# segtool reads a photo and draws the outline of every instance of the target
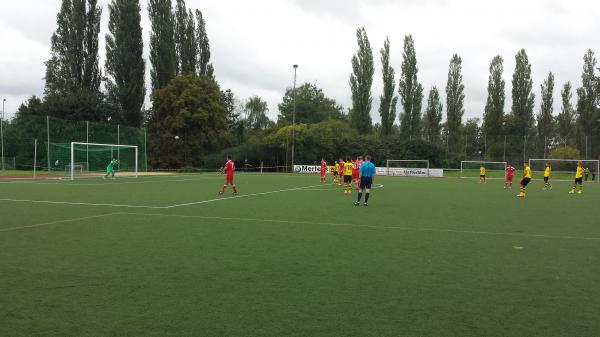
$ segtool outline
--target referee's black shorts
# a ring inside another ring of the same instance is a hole
[[[372,185],[372,177],[366,177],[362,176],[360,180],[360,189],[371,189]]]

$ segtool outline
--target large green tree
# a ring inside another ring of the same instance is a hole
[[[545,159],[547,151],[552,145],[554,138],[554,129],[553,104],[554,76],[551,71],[541,86],[541,102],[540,111],[537,117],[537,124],[538,146],[539,151],[538,155],[543,155]]]
[[[185,166],[199,167],[202,163],[205,155],[214,151],[219,147],[227,130],[227,110],[218,84],[209,77],[192,75],[177,76],[165,88],[153,92],[153,107],[150,113],[148,124],[148,140],[149,164],[154,167],[163,168],[177,168]]]
[[[101,75],[99,66],[98,45],[98,37],[100,30],[101,9],[97,4],[97,0],[63,0],[57,18],[57,28],[51,39],[51,57],[46,63],[46,93],[62,95],[75,93],[83,90],[98,93],[100,89]]]
[[[358,45],[358,50],[352,59],[352,66],[353,72],[350,77],[350,85],[352,97],[352,107],[350,113],[350,123],[355,129],[362,133],[370,133],[372,126],[372,120],[370,114],[372,103],[371,89],[373,81],[374,68],[373,53],[365,28],[361,26],[356,33]]]
[[[393,68],[390,64],[390,45],[389,38],[386,37],[383,48],[380,51],[382,67],[383,87],[383,92],[380,98],[380,103],[379,112],[381,119],[381,134],[387,136],[391,134],[393,130],[393,126],[396,116],[396,109],[398,98],[395,94],[395,72]]]
[[[575,134],[575,128],[576,114],[572,104],[572,87],[570,82],[566,82],[563,87],[561,94],[561,111],[557,117],[557,125],[558,135],[560,138],[560,142],[565,145],[569,144],[573,144],[573,138]]]
[[[492,59],[489,67],[488,92],[484,113],[483,120],[482,130],[486,138],[487,150],[485,154],[488,159],[499,158],[503,153],[503,130],[505,99],[505,81],[503,78],[503,59],[499,54]]]
[[[441,123],[442,119],[443,105],[440,98],[438,89],[434,86],[429,92],[428,97],[426,110],[423,119],[423,133],[425,138],[430,142],[435,144],[439,144],[441,140]]]
[[[448,147],[451,152],[455,154],[461,153],[462,143],[461,127],[462,123],[462,118],[464,114],[464,100],[465,98],[462,71],[462,59],[456,54],[450,59],[446,89],[446,103],[447,119],[448,141]]]
[[[336,101],[326,96],[321,89],[314,84],[307,82],[296,88],[296,123],[316,123],[327,120],[334,119],[340,119],[343,115],[343,107],[337,104]],[[285,124],[292,123],[292,117],[294,109],[294,93],[293,88],[288,88],[283,98],[283,101],[278,106],[279,111],[278,122]]]
[[[177,71],[177,60],[175,38],[175,21],[173,13],[171,0],[149,0],[148,5],[148,10],[151,24],[150,39],[150,54],[152,89],[154,91],[162,88],[168,84],[176,75]]]
[[[212,63],[210,62],[211,56],[209,40],[206,29],[206,23],[202,14],[201,10],[196,10],[196,18],[197,22],[196,27],[196,39],[198,56],[197,59],[197,70],[200,75],[211,77],[214,77],[214,69]]]
[[[598,139],[597,131],[598,119],[600,118],[597,105],[598,101],[597,83],[598,79],[595,73],[597,62],[593,50],[588,50],[584,56],[584,63],[581,77],[582,81],[582,86],[577,89],[577,144],[582,154],[591,155],[590,146],[592,140]],[[588,151],[586,151],[586,144],[588,144]],[[595,153],[600,151],[594,151]]]
[[[143,56],[143,45],[140,8],[139,0],[112,0],[108,6],[109,10],[109,32],[106,36],[106,67],[108,96],[116,102],[120,114],[120,118],[127,126],[140,127],[143,121],[142,108],[145,96],[145,62]]]
[[[400,115],[400,135],[402,139],[418,139],[421,135],[421,114],[423,95],[423,87],[418,81],[417,75],[418,71],[414,42],[412,34],[404,37],[403,54],[403,59],[401,67],[401,74],[399,84],[399,92],[401,104],[403,110]]]

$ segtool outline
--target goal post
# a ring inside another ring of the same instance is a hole
[[[53,164],[58,167],[64,165],[67,178],[73,180],[77,177],[96,177],[103,176],[107,166],[112,159],[118,159],[119,162],[115,169],[120,176],[131,177],[138,177],[138,163],[139,155],[138,146],[128,145],[75,142],[62,144],[58,143],[52,143],[54,157],[53,158]]]
[[[480,167],[483,166],[486,170],[486,179],[504,179],[505,175],[505,171],[507,166],[507,162],[489,161],[461,161],[460,170],[460,178],[479,178],[480,174]]]
[[[570,181],[574,179],[578,161],[581,161],[585,170],[584,173],[584,180],[595,182],[599,182],[600,160],[582,160],[560,159],[546,158],[548,159],[529,159],[528,163],[532,171],[533,177],[534,179],[542,177],[547,163],[549,163],[551,168],[551,179],[555,181]]]
[[[387,160],[385,172],[387,176],[403,176],[430,177],[430,165],[429,160]]]

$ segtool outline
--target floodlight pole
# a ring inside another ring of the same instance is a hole
[[[1,153],[1,166],[2,170],[5,170],[5,165],[4,150],[4,146],[3,127],[4,118],[5,106],[6,98],[3,98],[2,105],[2,114],[0,120],[0,133]]]
[[[292,120],[292,143],[291,164],[291,169],[293,173],[295,161],[294,163],[295,149],[295,125],[296,103],[296,86],[297,70],[298,66],[299,65],[295,64],[293,65],[294,71],[294,84],[293,88],[294,94],[293,113]]]

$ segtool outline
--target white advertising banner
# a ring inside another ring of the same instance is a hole
[[[389,168],[390,176],[418,177],[443,177],[443,169],[429,169],[429,175],[428,173],[428,169],[424,168],[404,168],[395,167]],[[294,165],[294,173],[307,174],[320,174],[320,166],[316,165]],[[387,175],[388,171],[388,168],[384,167],[377,167],[377,175]]]

